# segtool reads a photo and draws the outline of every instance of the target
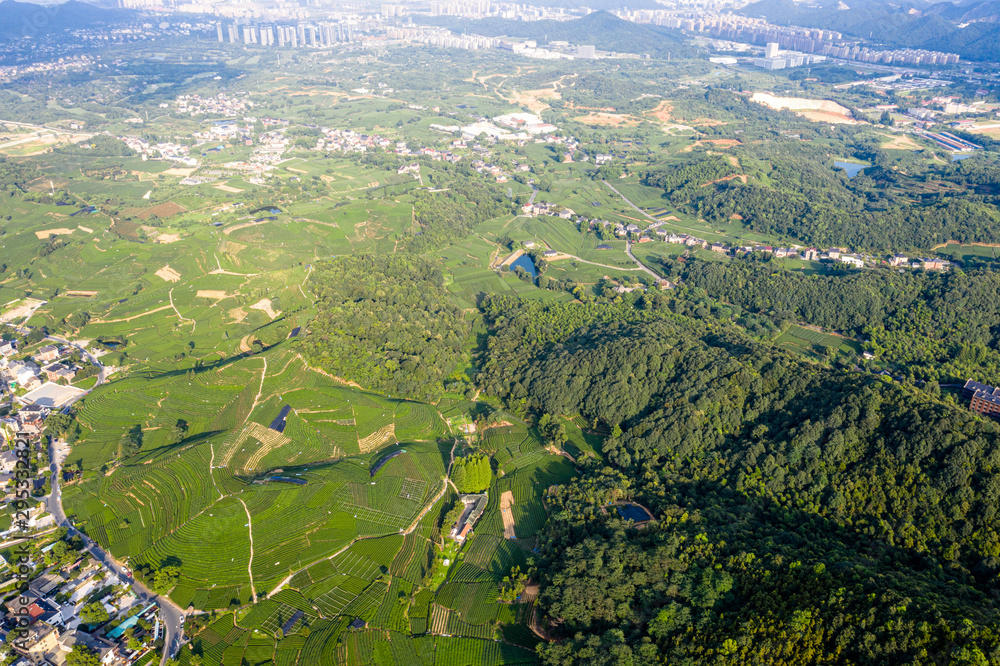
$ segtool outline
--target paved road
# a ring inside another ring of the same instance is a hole
[[[533,204],[536,197],[539,191],[540,190],[533,185],[529,185],[532,189],[533,191],[531,196],[528,202],[529,205]]]
[[[67,414],[71,405],[101,384],[106,380],[106,370],[96,357],[92,356],[85,348],[61,337],[49,335],[45,339],[72,346],[79,350],[84,357],[88,359],[91,363],[99,368],[97,379],[94,386],[84,392],[73,399],[60,410]]]
[[[638,207],[608,182],[605,180],[601,182],[622,199],[622,200],[637,212],[655,223],[659,221]],[[666,279],[658,274],[649,268],[634,256],[631,251],[631,243],[626,240],[626,255],[644,271],[658,280]]]
[[[658,274],[644,264],[632,254],[631,249],[632,242],[626,241],[626,247],[625,251],[628,257],[639,266],[639,268],[658,280],[662,280],[666,278]]]
[[[654,222],[662,222],[637,206],[607,181],[600,181],[613,192],[619,196],[624,202],[644,217]],[[718,233],[711,232],[686,226],[675,221],[670,222],[671,227],[686,230],[700,236],[708,236],[717,237],[720,239],[725,239],[726,235]]]
[[[602,183],[606,186],[613,192],[619,196],[622,200],[637,212],[650,220],[654,222],[659,222],[659,221],[641,209],[632,202],[606,180],[602,180]]]
[[[58,133],[56,134],[76,135],[90,137],[96,136],[94,133],[74,130],[67,131],[67,130],[61,128],[15,121],[0,119],[0,123],[6,124],[38,130],[43,130]]]
[[[74,528],[67,518],[62,505],[60,484],[62,464],[69,453],[69,447],[62,441],[50,438],[49,450],[52,493],[45,499],[48,509],[54,517],[57,525],[67,527],[70,534],[79,534],[85,543],[85,548],[92,557],[117,574],[124,580],[128,580],[133,592],[139,601],[145,604],[154,602],[158,605],[161,621],[164,627],[164,649],[160,666],[164,666],[168,658],[176,654],[183,642],[183,626],[184,614],[182,610],[167,598],[155,595],[142,584],[131,579],[125,572],[123,566],[88,537]]]

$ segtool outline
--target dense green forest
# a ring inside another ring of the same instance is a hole
[[[765,257],[753,256],[726,264],[693,260],[685,262],[666,261],[662,268],[689,287],[754,313],[765,314],[777,322],[801,321],[865,339],[868,350],[892,364],[896,373],[915,379],[955,384],[971,377],[1000,384],[1000,274],[989,270],[955,271],[939,273],[879,270],[826,275],[807,275],[799,271],[784,271],[778,262]]]
[[[912,158],[890,158],[880,147],[880,138],[860,134],[847,144],[851,158],[869,161],[874,164],[850,180],[834,165],[835,157],[824,146],[808,146],[795,139],[782,138],[766,143],[736,146],[729,155],[708,155],[652,168],[645,173],[645,183],[663,189],[669,202],[686,208],[714,224],[730,225],[737,215],[748,229],[761,233],[789,237],[822,247],[837,245],[883,252],[927,248],[952,240],[967,243],[1000,241],[1000,171],[995,160],[983,155],[964,163],[932,166]]]
[[[461,310],[452,303],[439,266],[428,260],[403,254],[350,256],[318,263],[311,279],[320,313],[311,321],[305,348],[309,363],[344,379],[391,394],[431,399],[440,394],[442,383],[463,356],[463,347],[469,328]]]
[[[421,228],[411,243],[412,249],[421,250],[439,247],[441,243],[466,236],[476,224],[512,212],[512,204],[505,191],[495,183],[488,182],[467,165],[457,166],[435,164],[435,171],[427,178],[437,192],[421,190],[414,205],[414,214]]]
[[[1000,544],[996,515],[1000,489],[1000,425],[877,376],[845,373],[797,361],[717,320],[692,320],[662,309],[612,303],[544,305],[495,296],[483,304],[492,331],[480,379],[520,412],[578,414],[611,435],[604,443],[604,461],[583,462],[577,481],[548,491],[549,520],[536,562],[542,612],[556,641],[538,648],[546,664],[745,663],[990,663],[1000,658],[1000,616],[997,603]],[[625,499],[648,507],[656,520],[641,530],[631,529],[606,506]]]
[[[480,454],[455,459],[451,474],[452,481],[459,492],[464,493],[481,493],[489,488],[492,478],[490,462],[487,456]]]

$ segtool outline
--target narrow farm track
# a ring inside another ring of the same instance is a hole
[[[313,270],[313,266],[309,265],[306,275],[302,283],[298,287],[304,298],[308,298],[304,291],[303,287],[307,282]]]
[[[258,599],[255,588],[252,573],[252,567],[254,555],[254,546],[252,530],[252,519],[248,507],[242,498],[237,498],[243,506],[246,512],[248,520],[248,528],[250,547],[250,555],[248,565],[248,574],[250,582],[253,602],[257,603]]]
[[[210,442],[210,454],[211,452],[209,471],[209,475],[212,481],[214,488],[218,491],[220,495],[219,499],[221,499],[225,496],[219,488],[215,481],[214,476],[214,460],[215,456],[214,449],[214,443]]]
[[[244,421],[244,425],[248,422],[260,399],[263,390],[267,369],[267,362],[266,357],[261,357],[263,362],[263,370],[261,378],[259,390],[255,397],[253,404]]]
[[[399,533],[405,536],[413,532],[421,521],[445,493],[449,484],[455,487],[449,476],[454,459],[454,454],[457,443],[457,439],[451,449],[449,466],[441,489],[423,508],[416,519],[404,530]],[[285,587],[295,575],[323,561],[332,559],[343,553],[355,543],[364,539],[379,538],[386,535],[378,535],[376,536],[363,536],[356,537],[339,550],[331,555],[319,559],[292,572],[267,594],[267,598],[271,598]]]
[[[170,306],[164,306],[147,311],[139,314],[124,318],[111,320],[95,319],[91,322],[97,324],[102,323],[117,323],[128,322],[141,317],[165,310],[171,309],[172,305]]]
[[[170,307],[174,309],[175,312],[179,318],[183,322],[191,322],[193,325],[192,332],[196,329],[196,321],[194,320],[185,318],[177,309],[173,302],[172,297],[173,288],[171,288],[168,293],[169,298],[170,302]]]

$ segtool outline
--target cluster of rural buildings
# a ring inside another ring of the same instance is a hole
[[[177,163],[186,167],[192,167],[197,165],[197,161],[189,156],[190,148],[186,145],[170,142],[163,142],[151,143],[139,137],[122,136],[118,138],[141,157],[144,161],[151,158],[157,158]]]
[[[16,340],[0,342],[0,378],[12,386],[32,390],[41,386],[44,381],[56,382],[63,380],[68,383],[74,379],[79,367],[66,360],[75,350],[69,346],[44,345],[29,358],[14,360],[17,353]]]
[[[26,75],[32,75],[53,76],[59,73],[71,71],[78,71],[94,66],[95,58],[89,55],[76,55],[74,56],[66,56],[47,62],[32,62],[31,64],[0,67],[0,83],[8,83]]]
[[[15,435],[26,434],[31,438],[38,438],[42,430],[45,419],[48,415],[50,410],[45,407],[32,405],[20,409],[16,414],[0,417],[0,444],[8,443],[14,440]],[[0,452],[0,483],[6,483],[10,481],[16,468],[17,458],[12,451]]]
[[[462,156],[447,150],[441,150],[429,147],[422,147],[414,149],[407,146],[405,141],[396,142],[394,151],[398,156],[409,157],[425,157],[435,161],[445,161],[451,163],[456,163],[462,160]],[[452,143],[452,148],[458,149],[467,147],[464,142],[457,140]],[[400,168],[412,171],[416,165],[411,164]],[[400,173],[406,172],[401,170]]]
[[[0,631],[0,656],[13,666],[44,665],[63,666],[76,647],[80,646],[95,654],[103,666],[123,666],[137,662],[153,649],[151,644],[163,633],[156,604],[142,604],[130,590],[130,583],[86,556],[82,550],[77,559],[65,565],[61,560],[45,568],[46,556],[56,545],[58,540],[41,549],[40,554],[29,556],[28,564],[40,572],[28,582],[27,589],[7,602],[3,614],[6,619]],[[96,627],[84,623],[79,614],[84,607],[95,608],[95,604],[106,612],[109,620]]]
[[[886,260],[852,252],[844,248],[830,248],[824,249],[793,247],[789,248],[760,245],[731,247],[721,242],[711,243],[685,234],[665,233],[661,229],[653,233],[663,234],[665,242],[682,243],[691,246],[708,248],[712,251],[734,256],[756,252],[771,254],[776,258],[795,259],[810,261],[837,262],[858,268],[886,264],[891,267],[930,270],[944,270],[950,268],[952,262],[939,258],[921,258],[911,259],[904,255],[897,254]]]
[[[451,125],[431,124],[430,129],[443,133],[460,134],[463,141],[470,141],[483,136],[490,144],[499,141],[512,141],[522,146],[529,141],[536,143],[562,144],[570,154],[578,148],[578,143],[570,137],[558,135],[559,128],[543,120],[535,114],[523,113],[511,113],[491,118],[477,117],[475,122],[465,125]]]
[[[691,234],[671,232],[663,228],[666,223],[662,221],[654,222],[644,230],[634,223],[617,223],[606,220],[578,217],[574,220],[582,230],[609,230],[620,239],[640,243],[658,241],[683,245],[695,249],[705,249],[730,256],[738,256],[756,252],[770,254],[777,258],[799,260],[842,263],[852,267],[876,266],[886,264],[891,267],[930,270],[945,270],[951,267],[951,262],[938,257],[926,258],[910,258],[904,255],[897,254],[885,260],[853,252],[847,249],[834,247],[825,249],[760,245],[732,246],[719,242],[711,242]],[[546,215],[572,220],[575,215],[573,210],[565,207],[546,203],[535,203],[522,206],[523,214],[527,216]],[[613,249],[611,245],[598,245],[596,249]]]
[[[226,95],[224,92],[212,97],[202,97],[196,94],[178,96],[173,103],[179,113],[194,116],[213,114],[224,116],[241,115],[254,106],[254,102],[244,97]],[[169,103],[162,103],[160,108],[169,108]]]

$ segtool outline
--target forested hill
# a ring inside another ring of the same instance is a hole
[[[5,0],[0,5],[0,40],[18,39],[28,36],[36,36],[41,33],[60,32],[69,29],[80,29],[101,27],[131,18],[131,12],[120,10],[105,10],[86,3],[73,0],[60,4],[44,5]]]
[[[415,21],[446,27],[453,31],[495,37],[510,37],[536,40],[541,46],[552,41],[567,41],[575,45],[585,44],[594,45],[600,50],[657,55],[665,55],[669,52],[675,57],[687,57],[695,52],[684,44],[683,36],[680,31],[648,25],[641,25],[626,21],[604,11],[598,11],[573,21],[517,21],[493,18],[469,20],[446,17],[414,17]]]
[[[349,381],[392,394],[428,399],[436,398],[440,393],[443,381],[463,357],[463,348],[469,327],[460,308],[456,307],[444,286],[444,276],[436,263],[408,254],[400,253],[385,255],[359,255],[318,263],[311,279],[312,289],[316,295],[319,312],[311,322],[304,348],[310,364]]]
[[[842,246],[882,252],[929,248],[948,241],[1000,243],[1000,171],[996,157],[983,155],[971,164],[919,165],[915,159],[895,164],[881,147],[884,136],[859,134],[848,144],[853,158],[871,161],[874,165],[850,180],[835,165],[827,148],[775,135],[769,142],[734,147],[730,155],[700,155],[679,164],[668,164],[650,169],[645,175],[646,184],[663,189],[669,202],[688,209],[714,224],[727,225],[738,216],[749,229],[772,236],[789,236],[817,246]],[[925,184],[948,180],[960,187],[930,191]],[[713,91],[713,100],[738,96],[724,91]]]
[[[771,22],[834,30],[891,47],[919,48],[957,53],[965,59],[993,61],[1000,59],[1000,26],[992,22],[974,21],[960,27],[961,17],[954,23],[942,18],[940,10],[922,15],[912,15],[907,12],[909,8],[863,0],[852,0],[846,9],[838,6],[838,2],[825,2],[820,6],[797,3],[790,0],[760,0],[741,9],[740,14],[752,17],[767,17]]]
[[[511,410],[576,414],[611,434],[604,446],[604,463],[586,462],[577,482],[549,490],[549,524],[539,550],[540,608],[558,641],[539,649],[548,664],[688,663],[779,664],[992,663],[1000,659],[1000,538],[997,515],[1000,487],[1000,426],[882,378],[840,372],[795,360],[718,323],[697,322],[651,307],[628,312],[621,304],[543,305],[494,297],[484,307],[494,330],[483,372],[488,387],[510,386],[503,394]],[[643,530],[629,529],[606,504],[624,499],[643,503],[658,520]]]
[[[764,257],[750,257],[725,264],[695,260],[664,263],[664,270],[692,289],[703,289],[713,297],[779,321],[804,322],[866,339],[872,352],[896,364],[896,372],[916,380],[961,383],[972,376],[1000,384],[1000,273],[988,270],[950,271],[945,273],[874,271],[808,276],[799,271],[784,271],[778,263]]]

